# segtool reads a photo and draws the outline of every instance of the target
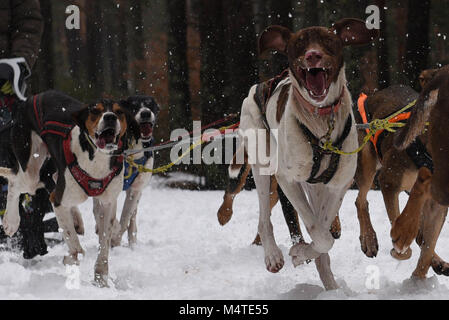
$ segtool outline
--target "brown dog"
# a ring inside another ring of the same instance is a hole
[[[398,149],[402,150],[409,146],[420,133],[425,129],[426,121],[429,121],[428,138],[426,146],[432,156],[433,162],[433,173],[427,168],[421,168],[417,179],[414,185],[407,204],[402,214],[394,221],[391,233],[394,249],[400,253],[407,251],[414,238],[420,239],[422,234],[423,245],[420,260],[422,264],[413,272],[413,277],[424,278],[428,268],[427,262],[432,261],[432,267],[435,259],[428,252],[434,248],[446,216],[449,203],[449,141],[448,137],[449,131],[448,127],[449,115],[449,66],[445,66],[436,72],[431,80],[425,86],[420,95],[406,127],[400,131],[394,141]],[[427,240],[425,234],[429,235]]]

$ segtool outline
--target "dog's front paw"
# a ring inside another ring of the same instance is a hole
[[[17,231],[19,227],[20,221],[20,217],[18,214],[14,214],[6,212],[3,219],[2,223],[5,234],[9,236],[10,237],[14,235]]]
[[[275,273],[279,272],[282,268],[284,264],[284,262],[283,255],[281,251],[276,245],[272,245],[265,249],[265,261],[267,270],[273,273]]]
[[[101,288],[107,288],[109,287],[108,282],[108,275],[106,274],[98,273],[96,272],[94,277],[94,281],[93,284],[98,287]]]
[[[295,267],[296,267],[305,263],[309,263],[311,261],[305,254],[305,248],[310,245],[302,241],[302,243],[295,244],[295,245],[290,248],[289,254],[292,258],[292,262],[294,266]]]
[[[360,239],[361,249],[362,251],[367,257],[372,258],[376,257],[379,249],[377,237],[375,231],[372,229],[369,230],[364,232],[362,230],[362,233],[359,238]]]
[[[391,249],[390,254],[391,256],[397,260],[401,260],[400,261],[404,260],[408,260],[412,255],[412,249],[408,247],[404,253],[398,253],[395,249]]]
[[[341,235],[341,225],[340,220],[338,215],[337,215],[334,220],[331,226],[330,231],[334,239],[339,239]]]
[[[407,217],[407,215],[401,214],[394,222],[390,233],[394,249],[397,253],[401,254],[405,254],[409,248],[414,239],[417,237],[419,229],[419,222],[414,220]]]
[[[432,260],[431,264],[432,268],[436,274],[440,275],[449,276],[449,263],[448,263],[443,260],[438,256],[435,254]]]
[[[118,237],[113,237],[111,240],[111,246],[112,248],[117,247],[121,245],[121,237],[116,236]]]

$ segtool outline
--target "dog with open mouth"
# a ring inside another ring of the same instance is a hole
[[[354,150],[358,147],[357,135],[352,108],[352,100],[347,87],[343,57],[344,46],[368,44],[378,36],[378,30],[368,30],[363,20],[347,18],[337,22],[331,27],[309,27],[294,33],[282,26],[271,26],[262,33],[259,40],[259,48],[261,54],[269,50],[275,50],[288,56],[289,63],[288,74],[286,78],[269,88],[268,93],[259,84],[252,87],[242,106],[240,125],[241,140],[249,156],[253,155],[251,165],[259,199],[259,233],[265,253],[265,265],[270,272],[278,272],[284,265],[283,255],[276,243],[270,218],[270,175],[274,174],[280,187],[302,219],[313,242],[295,244],[289,252],[295,267],[314,259],[324,287],[328,290],[338,288],[330,267],[330,260],[328,252],[332,248],[334,240],[329,230],[339,210],[345,193],[352,183],[357,163],[357,154],[341,155],[325,151],[321,147],[324,137],[328,138],[333,146],[346,152]],[[277,130],[277,137],[273,134],[267,133],[268,139],[256,140],[257,147],[268,141],[270,150],[276,150],[269,163],[278,164],[274,167],[261,162],[250,148],[245,132],[249,130]],[[282,92],[287,92],[286,96],[282,98]]]
[[[140,134],[138,139],[131,138],[129,148],[135,150],[144,150],[132,155],[133,161],[137,164],[142,165],[148,169],[152,169],[154,164],[153,152],[145,149],[152,146],[154,140],[153,135],[153,131],[160,108],[153,97],[141,95],[136,95],[121,101],[121,105],[133,115],[139,127]],[[152,172],[141,172],[125,163],[125,177],[123,189],[126,193],[126,197],[120,219],[120,223],[116,222],[113,233],[111,244],[113,247],[120,245],[123,234],[127,231],[128,237],[128,243],[131,248],[137,241],[137,230],[136,219],[138,203],[142,195],[142,191],[148,184],[152,176]],[[96,204],[93,208],[97,208]]]
[[[140,138],[139,126],[132,115],[116,101],[105,99],[87,106],[80,102],[58,91],[47,91],[30,98],[18,108],[13,116],[14,122],[11,132],[13,144],[13,151],[16,162],[12,168],[0,168],[0,174],[8,178],[8,190],[7,209],[3,222],[5,233],[11,235],[16,232],[19,224],[18,203],[20,194],[25,193],[33,194],[39,188],[45,186],[51,193],[50,197],[59,226],[63,231],[63,237],[69,249],[68,255],[64,257],[64,264],[78,264],[78,254],[84,254],[77,235],[72,211],[80,204],[91,197],[97,200],[98,207],[94,213],[97,225],[100,246],[95,268],[95,283],[102,287],[108,285],[108,258],[117,198],[123,187],[123,153],[128,147],[129,136]],[[56,183],[49,182],[48,177],[55,177]],[[56,169],[54,175],[48,167]]]

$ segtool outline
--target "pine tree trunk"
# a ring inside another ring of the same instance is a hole
[[[185,128],[190,130],[192,126],[192,119],[190,103],[189,76],[189,70],[187,58],[187,31],[186,4],[186,0],[168,0],[169,25],[168,36],[168,61],[169,99],[169,107],[170,129]]]
[[[223,4],[222,0],[201,0],[201,12],[199,25],[201,42],[200,48],[201,66],[201,102],[202,122],[203,126],[221,118],[228,107],[228,100],[225,94],[225,85],[228,81],[226,75],[226,59],[225,55],[226,49],[223,18]],[[225,187],[226,165],[203,165],[203,173],[206,178],[206,188],[211,189],[220,189]]]
[[[247,95],[251,86],[258,82],[257,55],[258,55],[256,34],[253,22],[254,18],[251,0],[242,0],[232,6],[228,6],[224,8],[225,23],[226,29],[225,33],[227,46],[226,50],[227,64],[227,71],[229,82],[225,92],[229,99],[229,107],[226,109],[227,113],[235,113],[240,111],[243,100]]]
[[[89,84],[91,87],[91,97],[97,97],[102,96],[104,91],[104,58],[103,15],[101,6],[101,2],[88,1],[86,4],[87,26],[86,43],[88,59],[87,60],[87,77]]]
[[[388,27],[386,17],[386,13],[384,8],[386,5],[386,0],[377,0],[376,4],[380,9],[380,30],[379,39],[380,39],[377,43],[378,60],[378,64],[377,68],[379,89],[384,89],[390,85],[390,67],[388,63],[389,50],[388,49]]]
[[[270,0],[270,16],[271,24],[277,25],[281,25],[290,29],[290,31],[293,27],[293,9],[291,0]]]
[[[304,18],[303,16],[304,22],[304,27],[319,26],[319,20],[317,2],[319,0],[305,0],[304,3]]]
[[[119,78],[117,80],[117,86],[122,95],[127,95],[128,91],[129,70],[128,61],[128,25],[127,12],[128,8],[122,2],[119,9],[118,16],[120,21],[117,36],[118,53],[117,68]]]
[[[143,81],[146,77],[146,71],[145,50],[148,50],[145,46],[145,41],[143,32],[144,30],[143,19],[142,15],[143,5],[141,4],[142,0],[131,0],[130,3],[131,8],[132,8],[130,17],[131,21],[132,30],[131,35],[131,43],[132,49],[134,56],[133,66],[134,78],[134,86],[135,92],[143,94],[144,90],[143,86]]]
[[[430,0],[415,1],[409,0],[407,30],[406,55],[406,75],[408,82],[408,84],[417,89],[419,88],[418,76],[421,71],[426,68],[430,50],[429,45],[429,27],[430,5]]]
[[[54,87],[54,46],[52,24],[52,7],[51,0],[41,0],[41,11],[44,18],[44,30],[41,41],[41,50],[34,71],[34,75],[32,79],[32,90],[35,92],[41,92],[50,89]]]

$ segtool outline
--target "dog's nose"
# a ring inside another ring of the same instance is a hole
[[[151,112],[149,111],[142,111],[140,116],[142,120],[150,120],[151,118]]]
[[[107,113],[105,114],[104,114],[103,118],[106,123],[116,122],[115,121],[117,120],[117,116],[113,113]]]
[[[309,67],[314,67],[318,65],[322,58],[322,54],[320,51],[316,50],[310,50],[306,52],[305,57],[305,58],[309,65]]]

